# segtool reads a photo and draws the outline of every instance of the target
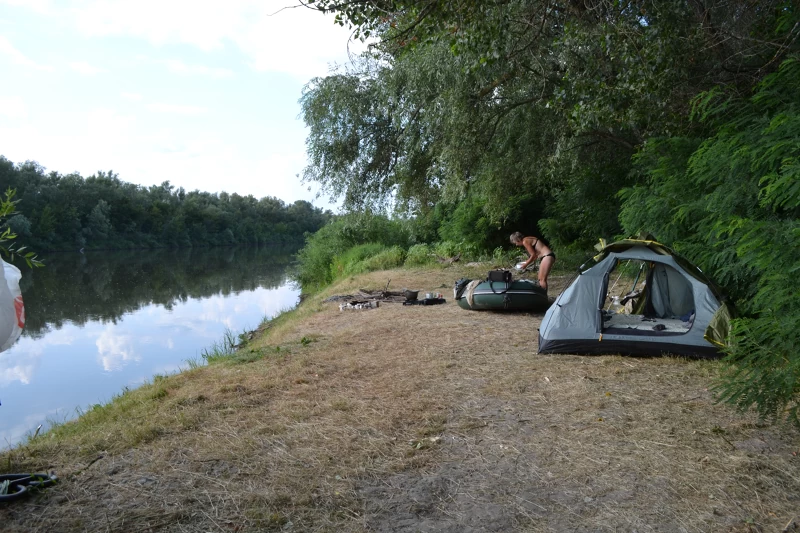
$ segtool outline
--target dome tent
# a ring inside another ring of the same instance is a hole
[[[539,353],[658,355],[666,353],[698,357],[716,357],[727,338],[732,309],[722,296],[721,292],[699,269],[664,245],[648,239],[625,239],[605,246],[594,259],[595,264],[586,269],[582,266],[574,281],[563,291],[546,313],[539,331]],[[626,294],[619,282],[627,272],[629,278],[635,276],[634,286]],[[615,303],[620,299],[631,301],[625,308]]]

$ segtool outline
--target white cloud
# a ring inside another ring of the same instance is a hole
[[[11,358],[0,356],[0,385],[4,386],[17,381],[24,384],[29,384],[34,373],[40,362],[40,357],[38,356],[25,359],[18,359],[12,362]]]
[[[111,327],[107,327],[96,340],[96,344],[98,351],[99,359],[105,371],[111,371],[120,370],[128,362],[132,361],[137,362],[141,360],[140,356],[134,352],[132,337],[129,335],[116,333]]]
[[[88,75],[94,75],[100,73],[107,72],[106,70],[98,67],[93,66],[86,62],[78,61],[80,62],[73,62],[69,63],[70,68],[75,71],[81,74]]]
[[[128,92],[123,92],[119,95],[123,98],[127,100],[134,101],[140,101],[144,98],[141,94]]]
[[[52,14],[53,10],[53,6],[51,0],[2,0],[0,3],[17,7],[24,7],[35,11],[42,14]]]
[[[15,64],[30,68],[37,70],[52,71],[52,67],[46,65],[42,65],[29,58],[24,54],[18,50],[4,37],[0,35],[0,56],[5,56],[9,58],[9,60]]]
[[[149,110],[154,112],[184,115],[197,115],[205,113],[208,110],[204,107],[175,104],[155,103],[146,105]]]
[[[324,76],[328,73],[332,64],[348,61],[348,51],[349,31],[333,23],[333,17],[301,8],[283,10],[274,14],[264,11],[258,14],[243,30],[229,37],[250,58],[252,68],[261,71],[277,71],[291,74],[305,81],[314,76]],[[349,42],[350,53],[358,53],[365,47],[359,42]],[[339,47],[330,45],[339,42]]]
[[[4,96],[0,95],[0,116],[15,120],[22,120],[28,117],[28,109],[23,99],[18,96]]]
[[[250,2],[232,1],[221,3],[200,3],[190,0],[90,0],[73,4],[71,11],[81,32],[89,36],[128,35],[142,38],[156,45],[176,42],[190,44],[205,50],[221,47],[223,38],[237,28],[242,16],[241,8]]]
[[[74,333],[62,329],[48,332],[43,338],[37,339],[24,336],[8,350],[0,354],[0,386],[4,386],[17,381],[24,384],[30,383],[41,362],[42,355],[49,346],[66,345],[72,344],[75,340]]]
[[[163,64],[171,71],[179,74],[208,76],[214,78],[221,78],[233,76],[233,72],[230,69],[209,67],[202,65],[189,65],[179,60],[171,59],[158,61]]]
[[[94,138],[95,147],[99,145],[108,148],[110,144],[114,144],[114,139],[128,134],[132,126],[136,121],[135,117],[131,115],[125,115],[118,113],[115,109],[107,108],[96,108],[89,110],[86,114],[86,132]]]
[[[347,61],[347,44],[351,33],[333,22],[333,17],[305,7],[297,7],[297,0],[232,0],[222,3],[198,3],[191,0],[87,0],[73,5],[69,12],[80,32],[91,37],[125,35],[141,38],[157,46],[175,43],[188,44],[205,51],[219,49],[232,43],[250,59],[251,66],[256,70],[288,73],[305,81],[310,77],[327,75],[330,63]],[[365,47],[356,41],[350,45],[353,52],[360,52]],[[197,74],[220,75],[219,69],[209,69]]]

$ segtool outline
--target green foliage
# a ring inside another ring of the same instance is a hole
[[[31,223],[23,214],[15,214],[8,219],[7,224],[11,231],[19,237],[27,237],[31,236]]]
[[[649,142],[636,161],[646,178],[644,183],[621,192],[624,201],[621,219],[627,232],[650,231],[663,242],[672,242],[675,248],[724,285],[743,316],[734,322],[728,352],[728,370],[718,388],[720,399],[744,409],[754,407],[763,417],[798,419],[798,395],[800,391],[800,359],[795,348],[800,342],[800,304],[796,296],[797,273],[800,263],[800,108],[795,94],[800,83],[800,61],[791,57],[774,73],[764,78],[753,98],[741,99],[719,90],[701,95],[695,100],[695,112],[710,132],[706,138],[674,138]]]
[[[34,252],[26,251],[27,246],[18,246],[14,241],[18,236],[17,231],[19,231],[25,236],[30,234],[30,224],[24,216],[17,214],[16,205],[20,202],[14,199],[16,194],[16,190],[10,188],[6,190],[5,195],[0,201],[0,254],[10,261],[18,257],[24,260],[29,267],[43,266]]]
[[[385,270],[395,268],[403,265],[406,255],[406,251],[402,248],[398,246],[394,246],[384,250],[364,260],[364,264],[367,271]]]
[[[438,231],[440,238],[444,241],[466,241],[482,247],[488,247],[488,241],[495,228],[484,211],[482,203],[474,196],[470,196],[464,201],[459,203],[448,217],[443,220]]]
[[[443,226],[439,238],[471,242],[490,249],[499,244],[486,234],[522,213],[534,224],[547,217],[545,234],[557,247],[578,241],[583,246],[620,232],[618,190],[636,185],[630,158],[643,143],[654,137],[679,136],[703,127],[689,120],[688,99],[719,84],[742,95],[796,46],[796,8],[787,0],[711,2],[699,8],[682,0],[578,3],[567,0],[552,2],[431,2],[427,0],[377,2],[318,0],[314,7],[335,12],[340,24],[353,26],[356,35],[378,37],[378,43],[346,72],[311,81],[303,97],[303,116],[311,131],[307,141],[310,162],[304,176],[345,199],[346,209],[383,202],[425,217],[446,202],[456,210]],[[537,196],[537,210],[518,203],[520,197]]]
[[[367,267],[365,260],[374,256],[382,252],[387,248],[383,245],[378,243],[368,243],[351,247],[333,258],[330,268],[331,272],[330,279],[331,280],[364,272],[371,270]]]
[[[475,244],[463,241],[442,241],[435,243],[433,247],[435,255],[443,259],[451,258],[460,254],[460,259],[465,261],[478,260],[484,251],[484,249]]]
[[[338,217],[315,233],[307,235],[305,245],[298,254],[298,267],[295,277],[305,291],[311,292],[330,283],[338,276],[353,274],[368,268],[364,261],[367,257],[380,253],[385,247],[398,247],[404,249],[408,247],[410,238],[408,228],[401,221],[367,211],[359,214],[351,214]]]
[[[330,268],[329,282],[344,277],[366,272],[395,268],[403,265],[406,254],[405,250],[397,245],[389,247],[376,243],[369,243],[361,245],[356,245],[333,258]]]
[[[498,247],[493,250],[491,255],[491,259],[495,264],[502,265],[514,265],[524,258],[527,259],[527,254],[523,254],[520,248],[516,247],[509,249],[505,249],[501,247]]]
[[[405,265],[410,266],[421,266],[431,264],[435,262],[435,256],[432,245],[427,244],[417,244],[410,247],[406,255]]]
[[[222,339],[217,342],[213,342],[211,346],[202,350],[201,351],[201,358],[208,364],[225,360],[236,354],[237,347],[236,336],[230,329],[226,329]]]

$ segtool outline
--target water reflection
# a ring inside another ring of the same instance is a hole
[[[77,409],[109,400],[127,386],[136,386],[159,374],[174,372],[191,359],[199,359],[200,351],[222,337],[226,328],[238,332],[256,327],[265,316],[272,316],[296,303],[300,291],[287,281],[286,270],[292,257],[289,252],[267,248],[215,248],[176,251],[68,254],[45,257],[47,267],[24,273],[21,285],[26,306],[27,322],[21,338],[11,349],[0,354],[0,447],[16,443],[40,424],[72,418]]]
[[[26,324],[23,335],[36,337],[53,328],[60,328],[65,320],[81,326],[90,320],[115,321],[123,315],[149,304],[158,304],[169,310],[188,299],[220,295],[225,296],[258,288],[277,288],[285,283],[285,270],[292,257],[288,251],[262,247],[228,247],[153,251],[91,252],[84,254],[62,254],[45,257],[47,267],[33,271],[25,269],[20,283],[26,306]]]

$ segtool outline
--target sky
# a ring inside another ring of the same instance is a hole
[[[336,208],[327,197],[318,198],[315,184],[302,184],[298,176],[306,164],[305,143],[307,130],[301,118],[299,101],[304,86],[314,77],[329,75],[333,66],[347,64],[349,55],[363,51],[363,44],[350,41],[350,31],[335,24],[332,17],[296,5],[296,0],[71,0],[0,0],[0,154],[17,164],[32,159],[48,170],[63,174],[77,172],[86,178],[100,170],[116,172],[121,180],[150,187],[167,180],[188,190],[274,196],[288,203],[303,199],[325,208]]]

